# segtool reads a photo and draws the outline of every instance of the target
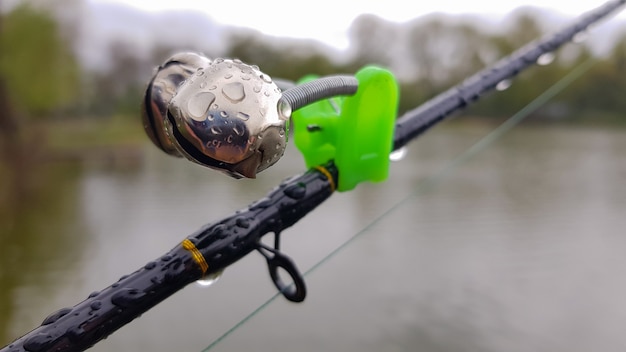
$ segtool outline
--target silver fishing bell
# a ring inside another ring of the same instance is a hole
[[[145,130],[153,143],[168,154],[185,157],[197,163],[223,172],[235,178],[255,178],[257,173],[276,163],[283,154],[286,147],[287,124],[291,114],[291,107],[283,100],[281,91],[269,76],[260,71],[258,67],[245,64],[239,60],[223,59],[210,60],[196,53],[183,53],[174,55],[159,67],[147,88],[142,111]]]

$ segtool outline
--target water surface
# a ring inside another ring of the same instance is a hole
[[[406,158],[392,164],[390,179],[386,183],[360,185],[355,191],[334,196],[283,235],[283,249],[305,272],[354,235],[358,237],[307,276],[308,296],[303,305],[277,299],[214,348],[218,351],[330,351],[625,351],[626,279],[623,273],[626,266],[626,131],[602,129],[520,127],[455,169],[440,173],[456,156],[492,129],[488,126],[461,127],[450,125],[435,129],[409,147]],[[50,179],[50,194],[41,202],[18,214],[10,226],[3,227],[5,244],[0,250],[0,313],[0,345],[36,327],[51,311],[73,305],[162,254],[205,223],[215,220],[259,198],[286,176],[301,172],[304,166],[290,144],[290,151],[276,166],[260,174],[257,180],[233,180],[179,159],[171,158],[146,145],[144,163],[121,167],[85,167]],[[227,269],[218,283],[208,288],[191,285],[94,347],[92,351],[199,351],[275,294],[262,256],[254,253]]]

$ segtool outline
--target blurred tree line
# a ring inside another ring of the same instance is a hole
[[[30,177],[30,167],[42,148],[41,134],[29,128],[29,122],[35,119],[53,115],[65,106],[69,106],[75,102],[75,93],[77,92],[80,69],[71,50],[61,38],[58,23],[48,14],[42,11],[36,11],[24,4],[16,7],[8,14],[0,13],[0,161],[4,162],[7,168],[0,168],[0,181],[13,186],[0,189],[0,198],[17,198],[3,193],[9,192],[15,195],[25,193],[28,183],[25,179]]]
[[[423,17],[402,24],[388,21],[373,15],[363,15],[355,20],[350,29],[350,48],[344,51],[333,50],[316,41],[269,37],[250,29],[226,28],[225,45],[219,48],[199,45],[187,45],[183,37],[177,44],[152,43],[147,53],[139,49],[124,37],[116,38],[106,49],[110,61],[107,67],[94,69],[79,60],[80,42],[87,37],[81,12],[88,4],[83,0],[17,0],[8,5],[0,1],[0,203],[14,205],[28,189],[38,174],[36,166],[50,158],[50,128],[44,123],[69,121],[55,126],[62,140],[88,139],[83,131],[68,138],[67,128],[79,125],[76,120],[91,122],[99,136],[103,135],[100,122],[121,121],[127,124],[118,129],[142,137],[139,110],[145,87],[155,68],[173,53],[181,51],[199,51],[210,57],[234,57],[258,66],[271,76],[294,80],[308,74],[328,75],[338,73],[353,73],[365,65],[374,64],[389,68],[396,74],[401,86],[400,113],[418,105],[544,33],[548,25],[540,13],[525,10],[512,15],[495,31],[466,18],[437,15]],[[534,114],[535,121],[580,121],[624,123],[626,108],[626,29],[623,25],[607,55],[596,55],[588,42],[577,43],[558,50],[552,63],[526,71],[515,78],[510,89],[484,98],[465,113],[487,119],[496,119],[510,116],[579,64],[587,60],[595,60],[595,66],[581,79]],[[88,146],[78,144],[78,153],[90,157]],[[123,116],[116,120],[111,116]]]
[[[144,87],[154,68],[173,52],[184,50],[202,51],[206,54],[240,58],[245,62],[253,63],[272,76],[295,80],[310,73],[323,75],[352,72],[367,64],[383,65],[395,72],[401,84],[401,110],[412,108],[543,33],[545,26],[533,12],[521,12],[511,17],[506,27],[491,31],[473,22],[445,16],[429,16],[401,24],[387,21],[373,15],[364,15],[355,20],[350,30],[350,49],[344,52],[334,51],[314,41],[271,38],[254,31],[239,29],[230,31],[227,48],[221,53],[209,48],[156,45],[149,55],[138,55],[135,48],[121,39],[110,46],[112,61],[109,70],[94,72],[82,67],[75,54],[75,41],[81,33],[64,29],[50,9],[61,4],[54,0],[26,1],[0,16],[0,100],[5,106],[1,111],[13,111],[13,123],[8,123],[6,116],[0,120],[3,129],[24,117],[31,119],[43,116],[60,118],[109,116],[114,113],[137,113]],[[622,116],[626,108],[626,99],[621,98],[626,88],[626,31],[623,31],[608,56],[595,56],[586,42],[571,45],[560,51],[552,64],[530,70],[517,77],[507,92],[488,97],[471,109],[471,113],[485,118],[506,116],[537,95],[575,66],[588,59],[597,61],[595,67],[580,81],[542,110],[537,118],[552,119],[577,119]],[[30,6],[42,2],[51,6]]]

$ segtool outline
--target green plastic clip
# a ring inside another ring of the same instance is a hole
[[[390,71],[378,67],[368,66],[357,72],[355,76],[360,84],[356,94],[348,97],[335,97],[306,106],[293,113],[294,139],[296,145],[303,155],[308,169],[333,160],[339,171],[337,191],[347,191],[355,188],[357,184],[364,181],[379,182],[386,180],[389,172],[389,155],[392,149],[392,142],[398,103],[398,86],[394,76]],[[315,76],[306,76],[301,83],[315,79]]]

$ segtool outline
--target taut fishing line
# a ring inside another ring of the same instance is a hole
[[[389,207],[386,211],[380,214],[364,227],[341,244],[303,273],[305,277],[309,275],[365,234],[372,228],[393,213],[408,201],[432,189],[452,175],[462,165],[487,148],[513,128],[518,125],[532,113],[552,99],[567,88],[591,69],[595,60],[589,59],[574,68],[570,72],[493,130],[488,134],[472,145],[438,171],[420,182],[408,195]],[[277,298],[281,296],[281,291],[272,296],[207,346],[201,352],[208,352],[268,306]]]

